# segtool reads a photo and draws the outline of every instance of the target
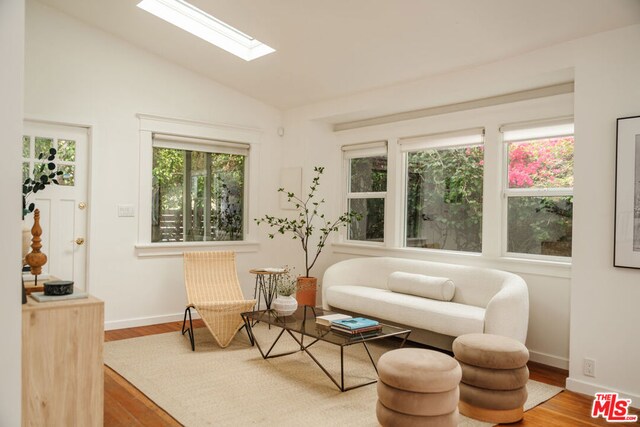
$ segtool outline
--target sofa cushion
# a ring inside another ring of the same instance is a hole
[[[348,285],[332,286],[325,290],[325,303],[332,307],[399,323],[416,328],[424,329],[443,334],[456,337],[460,335],[471,333],[482,333],[484,329],[484,308],[424,298],[390,291],[382,289]]]
[[[398,271],[390,274],[387,283],[389,291],[397,292],[427,298],[445,301],[451,301],[455,292],[455,285],[449,278],[431,276]]]

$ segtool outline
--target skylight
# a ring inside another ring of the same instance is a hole
[[[247,61],[255,59],[275,51],[276,50],[210,15],[183,0],[142,0],[137,6],[146,11],[192,34],[229,52]]]

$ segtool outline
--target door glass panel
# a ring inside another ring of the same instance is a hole
[[[58,140],[57,159],[61,161],[71,162],[75,162],[75,157],[76,145],[75,141],[71,140]]]
[[[75,186],[75,166],[71,165],[63,165],[58,167],[58,171],[59,170],[63,172],[63,174],[57,177],[59,185],[66,186]]]
[[[30,174],[29,167],[29,162],[23,162],[22,171],[22,182],[24,183],[27,178],[29,178]]]
[[[53,139],[49,138],[37,137],[35,139],[35,153],[34,153],[36,157],[40,155],[40,153],[44,153],[45,155],[49,155],[49,151],[53,146]]]
[[[27,159],[31,157],[30,154],[30,137],[28,136],[23,136],[23,158]]]

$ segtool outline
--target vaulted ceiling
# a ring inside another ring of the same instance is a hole
[[[640,0],[315,0],[191,0],[192,4],[278,50],[274,53],[250,62],[246,62],[175,27],[136,7],[138,0],[40,0],[66,13],[167,59],[271,105],[284,109],[347,95],[485,63],[599,32],[640,23]]]

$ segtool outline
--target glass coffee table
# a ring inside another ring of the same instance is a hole
[[[377,379],[346,387],[344,379],[344,347],[359,344],[363,345],[377,374],[377,367],[367,345],[368,342],[395,336],[398,336],[401,340],[399,348],[403,347],[411,331],[390,325],[382,324],[382,329],[377,335],[359,335],[349,336],[332,330],[328,327],[316,324],[315,317],[335,313],[316,307],[304,306],[299,308],[292,316],[279,317],[274,310],[264,310],[245,312],[241,314],[252,345],[256,345],[264,359],[284,356],[304,351],[322,370],[342,392],[378,382]],[[336,380],[311,352],[310,348],[320,340],[340,347],[340,382]],[[265,353],[254,335],[252,327],[256,322],[261,322],[281,328],[282,330]],[[299,347],[297,350],[275,354],[271,354],[273,349],[285,332],[295,340]],[[295,336],[294,332],[300,335]]]

